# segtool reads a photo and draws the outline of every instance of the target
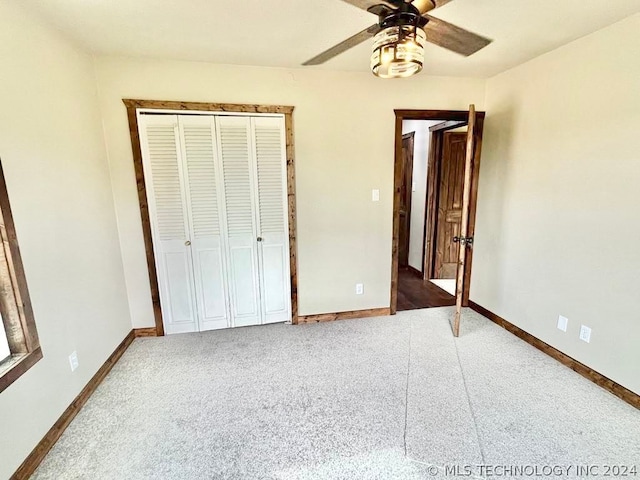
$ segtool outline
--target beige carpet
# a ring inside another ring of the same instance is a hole
[[[401,312],[398,316],[298,326],[276,325],[136,340],[83,409],[36,472],[35,479],[381,479],[470,478],[581,478],[578,467],[624,465],[640,464],[640,412],[475,313],[465,310],[462,336],[455,341],[448,326],[452,308]]]

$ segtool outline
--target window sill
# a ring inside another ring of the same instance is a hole
[[[27,354],[14,355],[10,358],[0,363],[0,393],[8,387],[27,371],[41,359],[44,358],[40,347]]]

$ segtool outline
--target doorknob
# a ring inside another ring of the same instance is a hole
[[[257,237],[257,241],[260,242],[264,241],[263,240],[263,238],[261,237]]]
[[[462,246],[463,245],[471,246],[473,243],[473,237],[464,237],[454,236],[453,238],[453,242],[456,243],[460,242]]]
[[[185,246],[189,246],[191,245],[191,241],[190,240],[186,240],[188,241],[185,241]]]

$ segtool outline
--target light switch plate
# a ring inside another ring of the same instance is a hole
[[[559,315],[557,323],[557,328],[562,331],[565,332],[567,331],[568,323],[568,318],[565,317],[561,315]]]
[[[372,192],[372,201],[374,202],[378,202],[380,199],[380,193],[379,189],[373,189]]]
[[[588,327],[584,325],[582,325],[580,331],[580,333],[579,338],[583,341],[587,343],[590,343],[591,332],[591,328]]]
[[[412,192],[416,192],[416,182],[414,181],[412,181]]]
[[[358,295],[362,295],[364,293],[363,290],[363,284],[359,283],[360,284],[356,284],[356,294]]]

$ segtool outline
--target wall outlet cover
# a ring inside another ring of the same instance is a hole
[[[591,328],[588,327],[584,325],[582,325],[580,331],[580,333],[579,338],[583,341],[587,343],[590,343],[591,332]]]
[[[363,284],[359,283],[360,284],[356,284],[356,294],[358,295],[362,295],[364,292]]]
[[[373,189],[372,192],[372,201],[374,202],[378,202],[380,199],[380,190],[378,189]]]
[[[565,317],[561,315],[559,315],[557,323],[557,328],[562,331],[565,332],[567,331],[568,323],[568,318]]]

